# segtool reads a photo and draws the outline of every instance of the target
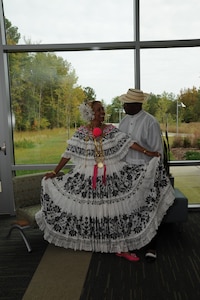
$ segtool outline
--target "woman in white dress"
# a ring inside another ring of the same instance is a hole
[[[141,248],[150,242],[155,235],[163,217],[174,200],[174,191],[167,177],[158,152],[149,151],[138,144],[111,124],[107,125],[103,123],[105,114],[101,101],[94,101],[89,103],[83,103],[80,107],[82,118],[88,121],[88,125],[80,127],[68,142],[68,146],[55,170],[46,174],[42,181],[41,196],[41,209],[36,215],[36,220],[40,228],[44,233],[44,238],[49,242],[61,247],[89,251],[112,253],[131,261],[138,261],[139,259],[134,253],[128,252]],[[130,148],[134,151],[140,151],[152,157],[149,163],[138,165],[129,165],[123,160]],[[62,176],[55,177],[70,159],[76,165],[69,173]]]

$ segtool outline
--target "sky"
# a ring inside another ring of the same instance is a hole
[[[20,43],[24,44],[28,39],[33,43],[48,44],[67,43],[132,41],[133,37],[132,21],[133,15],[133,9],[132,0],[59,0],[55,1],[43,0],[4,0],[5,16],[14,26],[18,27],[18,31],[21,35]],[[65,52],[55,53],[70,62],[78,77],[78,84],[83,87],[90,86],[95,90],[98,99],[110,103],[115,97],[127,92],[128,88],[134,88],[134,56],[132,50],[119,51]],[[141,51],[141,88],[144,92],[157,94],[168,93],[178,94],[180,90],[200,86],[200,48],[168,49],[146,49]],[[141,26],[140,35],[141,40],[148,40],[198,39],[200,30],[200,20],[199,16],[200,6],[200,0],[140,0],[140,7],[141,16],[140,21]]]

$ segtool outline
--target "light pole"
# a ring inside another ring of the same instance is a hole
[[[110,118],[111,114],[106,114],[106,122],[109,123]]]
[[[176,114],[176,134],[178,137],[179,129],[178,121],[179,111],[179,107],[185,108],[186,106],[183,102],[179,103],[178,104],[178,99],[177,97],[177,101]]]
[[[114,109],[117,114],[118,112],[118,123],[120,123],[122,118],[123,108],[119,107],[120,108],[116,108]]]
[[[177,97],[177,101],[176,112],[176,134],[178,137],[178,99]]]
[[[119,123],[120,123],[122,118],[123,108],[119,108]]]

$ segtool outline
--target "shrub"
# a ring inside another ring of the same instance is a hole
[[[194,147],[198,148],[199,150],[200,148],[200,138],[199,138],[195,140],[194,143]]]
[[[191,147],[191,141],[188,137],[184,137],[183,140],[183,146],[184,148],[188,148]]]
[[[183,147],[183,141],[181,137],[177,136],[175,137],[174,137],[171,147],[176,148]]]
[[[188,160],[200,160],[200,152],[188,151],[187,151],[184,156],[185,159]]]

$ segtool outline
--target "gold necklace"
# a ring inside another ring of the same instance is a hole
[[[102,136],[101,136],[97,138],[93,138],[95,147],[95,153],[94,157],[97,164],[98,168],[103,168],[104,164],[104,154],[102,140]]]

